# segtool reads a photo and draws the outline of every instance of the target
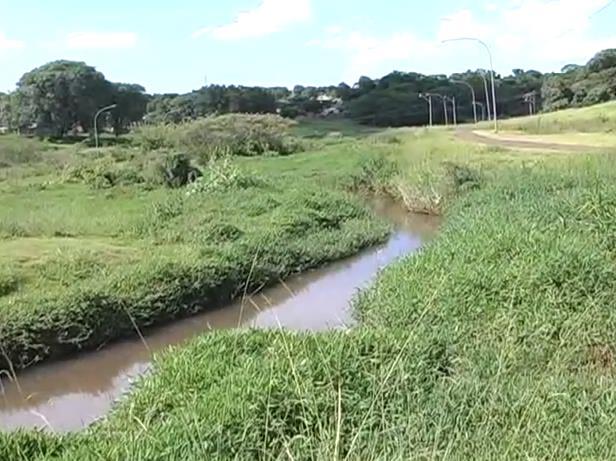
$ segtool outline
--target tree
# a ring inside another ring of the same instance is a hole
[[[35,69],[25,74],[18,83],[17,93],[22,102],[33,110],[26,116],[31,119],[27,122],[35,125],[37,133],[61,137],[74,126],[78,123],[86,132],[91,126],[93,116],[97,109],[111,101],[113,92],[111,84],[106,80],[103,74],[82,62],[64,61],[55,61]]]
[[[599,72],[611,68],[616,67],[616,49],[607,49],[598,53],[588,62],[587,67],[588,71],[593,72]]]
[[[10,127],[10,95],[0,92],[0,127]]]
[[[114,134],[117,136],[125,132],[131,123],[137,122],[142,120],[145,114],[149,98],[145,92],[145,88],[137,84],[113,83],[113,101],[117,106],[111,113]]]

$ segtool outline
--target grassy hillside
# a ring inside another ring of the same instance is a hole
[[[611,459],[615,455],[611,436],[616,428],[616,387],[613,380],[616,337],[616,157],[612,155],[544,155],[462,144],[445,131],[399,130],[289,158],[251,159],[244,164],[268,178],[272,172],[289,186],[301,178],[339,182],[349,175],[354,184],[394,194],[412,207],[446,213],[444,229],[426,250],[385,270],[373,288],[361,294],[356,304],[362,325],[352,331],[311,335],[280,332],[216,332],[158,357],[153,375],[140,381],[135,392],[121,403],[107,420],[77,435],[54,436],[26,433],[0,436],[0,459],[63,460],[339,459],[360,460],[459,459]],[[344,169],[349,159],[366,150],[372,153],[353,169]]]
[[[589,133],[614,133],[616,125],[616,101],[583,108],[569,109],[537,115],[530,117],[512,118],[501,122],[502,129],[507,130],[520,131],[531,134],[552,134],[576,132]],[[485,128],[489,128],[489,124],[482,124]]]

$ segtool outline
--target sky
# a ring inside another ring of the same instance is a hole
[[[353,84],[363,75],[377,78],[395,70],[437,74],[447,74],[490,66],[487,52],[479,43],[471,41],[442,42],[448,39],[471,36],[483,40],[492,51],[494,70],[507,75],[515,68],[554,72],[571,63],[585,64],[599,49],[616,48],[616,1],[612,0],[208,0],[107,0],[100,2],[69,0],[0,0],[0,91],[11,91],[24,73],[49,61],[64,59],[83,61],[95,67],[111,81],[142,84],[150,93],[187,92],[207,84],[232,84],[274,86]]]

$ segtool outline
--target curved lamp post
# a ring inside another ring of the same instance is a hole
[[[473,41],[477,42],[483,46],[487,52],[489,57],[490,62],[491,76],[493,112],[494,118],[495,132],[499,131],[498,130],[498,125],[497,106],[495,86],[495,77],[493,62],[493,58],[492,53],[488,45],[483,41],[477,38],[473,37],[462,37],[442,41],[444,43],[458,41]]]
[[[95,143],[95,147],[98,148],[99,146],[98,127],[97,122],[98,124],[98,118],[102,113],[113,109],[117,107],[117,104],[113,104],[102,108],[98,111],[96,113],[94,117],[94,123]]]
[[[461,80],[452,79],[451,81],[454,83],[461,84],[466,86],[470,89],[472,96],[472,102],[474,119],[474,123],[477,124],[478,120],[477,116],[476,101],[476,96],[475,91],[471,84],[465,81]]]

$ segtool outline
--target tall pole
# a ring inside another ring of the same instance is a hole
[[[452,100],[453,112],[453,120],[454,126],[457,126],[457,112],[456,99],[454,95],[451,99]]]
[[[498,121],[497,106],[495,84],[495,75],[493,63],[493,56],[491,51],[488,45],[483,41],[477,38],[473,37],[462,37],[453,39],[447,40],[443,42],[459,41],[474,41],[480,44],[484,47],[488,54],[490,63],[492,92],[492,98],[494,121],[494,126],[495,132],[498,132]]]
[[[487,111],[487,115],[488,121],[492,120],[491,114],[490,101],[489,93],[487,80],[484,73],[480,71],[480,75],[484,83],[485,94]]]
[[[441,96],[443,103],[444,112],[445,126],[448,126],[448,112],[447,101],[446,97],[442,96]]]
[[[96,113],[94,119],[95,144],[96,149],[97,148],[99,147],[98,126],[98,118],[102,113],[113,109],[117,107],[117,104],[113,104],[102,108],[98,111]]]
[[[427,101],[429,106],[429,126],[433,128],[433,112],[432,99],[432,95],[430,94],[425,94],[421,93],[423,94],[419,94],[419,97]]]
[[[474,104],[481,107],[482,115],[482,121],[485,121],[486,119],[486,115],[485,106],[483,103],[477,102]]]
[[[474,89],[472,85],[465,81],[452,79],[451,82],[461,84],[466,86],[470,89],[472,96],[472,104],[473,110],[474,122],[476,125],[478,121],[476,105],[476,94]]]

